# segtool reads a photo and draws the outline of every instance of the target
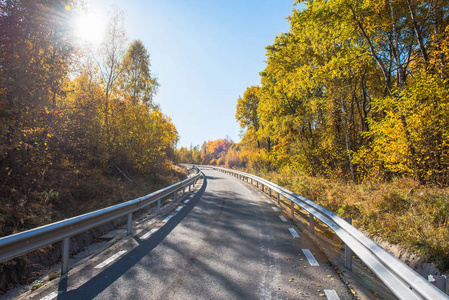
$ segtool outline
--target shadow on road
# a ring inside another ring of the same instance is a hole
[[[114,282],[140,261],[140,260],[147,255],[163,241],[170,233],[187,215],[196,205],[201,198],[207,186],[207,179],[204,177],[204,183],[201,189],[196,193],[194,197],[185,208],[171,218],[169,222],[162,227],[147,240],[142,241],[137,237],[134,238],[138,242],[139,246],[129,252],[108,267],[75,290],[67,291],[68,282],[69,278],[61,278],[59,284],[58,295],[57,299],[90,299],[94,298],[107,288]]]

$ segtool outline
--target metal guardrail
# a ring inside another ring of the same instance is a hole
[[[268,192],[271,197],[272,191],[276,191],[278,204],[280,203],[280,195],[291,201],[291,215],[294,220],[294,209],[296,205],[309,212],[309,220],[312,233],[313,231],[313,221],[315,217],[331,228],[350,249],[375,273],[394,294],[401,299],[427,299],[431,300],[440,299],[449,299],[447,295],[431,284],[401,261],[395,257],[354,227],[334,213],[326,209],[312,201],[269,181],[251,174],[217,167],[212,168],[234,176],[259,187],[260,184],[263,192],[268,188]],[[351,268],[350,264],[347,260],[346,266]],[[345,257],[352,259],[352,254]]]
[[[9,260],[45,246],[63,240],[62,263],[62,275],[68,272],[70,240],[71,237],[118,218],[128,215],[127,233],[131,235],[132,227],[132,217],[133,213],[153,203],[157,202],[157,213],[160,214],[161,200],[173,193],[173,201],[176,201],[178,191],[182,190],[184,195],[186,186],[190,189],[203,174],[196,168],[196,174],[180,182],[142,197],[82,215],[12,235],[0,238],[0,263]]]

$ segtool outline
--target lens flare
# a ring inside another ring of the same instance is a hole
[[[98,13],[90,12],[88,13],[80,14],[76,19],[76,31],[78,39],[83,42],[90,44],[96,45],[100,44],[103,39],[105,30],[105,26],[106,22],[105,17]]]

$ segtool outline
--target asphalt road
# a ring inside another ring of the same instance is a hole
[[[46,299],[56,298],[61,299],[352,299],[352,295],[323,255],[291,222],[280,219],[281,212],[273,210],[274,203],[259,191],[231,176],[212,170],[203,170],[207,177],[205,184],[187,204],[182,203],[182,207],[171,213],[172,217],[148,238],[143,237],[143,233],[135,236],[125,243],[112,249],[111,254],[104,258],[119,257],[101,267],[87,266],[76,274],[70,274],[69,278],[59,282],[59,292],[48,295]],[[295,239],[289,229],[294,228],[300,237]],[[309,249],[311,255],[308,260],[303,249]],[[314,267],[313,257],[319,265]]]

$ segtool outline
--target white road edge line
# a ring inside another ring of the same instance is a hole
[[[178,206],[175,211],[180,211],[183,207],[184,206]]]
[[[157,231],[157,229],[153,228],[155,229],[151,229],[151,230],[140,237],[141,240],[145,240],[149,238],[153,233]]]
[[[288,228],[288,229],[294,238],[300,238],[299,234],[296,232],[294,228]]]
[[[283,222],[287,222],[287,219],[282,215],[279,216],[279,217]]]
[[[275,211],[279,211],[279,209],[278,208],[273,206],[272,209]]]
[[[51,300],[55,298],[63,292],[61,291],[55,291],[42,298],[39,300]]]
[[[169,215],[162,221],[164,222],[168,222],[174,215]]]
[[[126,250],[121,250],[106,260],[94,267],[94,268],[99,269],[104,267],[112,262],[118,258],[122,255],[128,251]]]
[[[302,249],[302,250],[308,261],[311,266],[319,266],[319,264],[312,253],[309,249]]]
[[[324,291],[328,300],[340,300],[339,296],[338,295],[335,290],[327,290],[325,289]]]

